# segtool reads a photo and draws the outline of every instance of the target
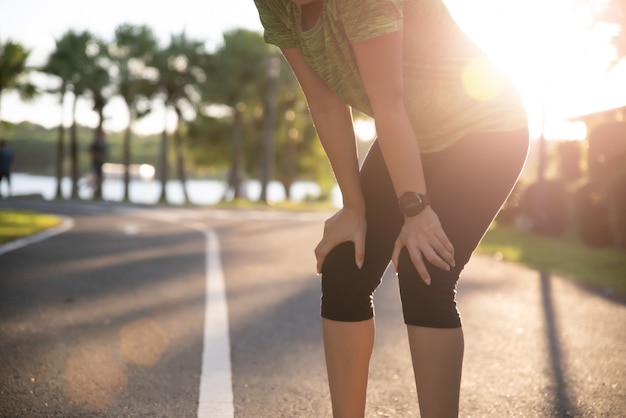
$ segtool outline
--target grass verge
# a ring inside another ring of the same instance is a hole
[[[213,207],[227,209],[244,209],[267,210],[303,211],[330,211],[334,212],[339,209],[330,202],[324,201],[318,201],[296,202],[285,201],[272,203],[255,202],[244,199],[239,199],[231,201],[222,201],[208,207]]]
[[[477,249],[477,253],[491,254],[508,261],[519,263],[529,267],[570,278],[579,283],[597,288],[610,288],[621,294],[626,295],[626,252],[615,249],[605,248],[591,248],[575,240],[534,235],[509,227],[501,227],[496,225],[490,228]]]
[[[27,236],[58,225],[61,221],[59,218],[52,215],[43,214],[30,211],[12,210],[0,210],[0,244]]]

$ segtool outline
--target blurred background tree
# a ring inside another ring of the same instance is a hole
[[[29,50],[19,43],[9,40],[3,43],[0,39],[0,99],[5,91],[12,90],[17,90],[21,98],[25,100],[32,99],[37,93],[36,87],[28,80],[27,76],[30,69],[27,66],[27,61],[30,54]],[[2,135],[2,115],[0,110],[0,135]]]
[[[297,82],[277,49],[265,43],[261,34],[253,31],[237,29],[223,34],[223,43],[211,52],[207,52],[203,41],[190,38],[184,33],[172,35],[168,44],[160,46],[150,26],[123,24],[117,27],[110,41],[100,39],[88,31],[77,32],[70,29],[55,41],[55,48],[38,71],[56,81],[53,87],[47,86],[46,93],[58,96],[60,115],[56,135],[55,163],[42,161],[51,154],[50,131],[42,129],[33,134],[34,125],[23,124],[17,132],[24,137],[14,145],[23,156],[19,165],[21,170],[46,173],[52,166],[56,177],[56,198],[63,198],[61,186],[68,163],[71,182],[71,198],[78,198],[81,179],[91,167],[81,156],[91,139],[104,138],[107,106],[115,97],[123,99],[128,113],[128,124],[122,134],[108,131],[106,136],[108,160],[123,164],[123,200],[129,201],[130,169],[133,161],[148,162],[156,166],[161,186],[160,200],[165,202],[171,165],[175,168],[187,202],[186,179],[188,174],[225,177],[227,184],[224,199],[246,198],[246,180],[261,179],[265,191],[270,180],[279,181],[288,200],[292,198],[292,185],[299,180],[313,181],[319,184],[324,198],[330,197],[335,182],[311,122],[305,100]],[[157,107],[167,109],[160,138],[133,140],[134,123]],[[76,112],[78,101],[88,101],[98,117],[91,137],[77,123]],[[15,83],[15,79],[28,82],[26,67],[28,51],[22,48],[21,66],[14,71],[20,75],[9,83],[5,81],[2,88],[21,88],[24,93],[36,90],[34,85]],[[273,85],[267,62],[279,63]],[[69,125],[65,116],[66,97],[70,98]],[[66,145],[66,127],[69,126],[69,141]],[[173,147],[169,147],[170,133],[173,139]],[[153,152],[160,148],[158,159]]]
[[[128,111],[128,124],[124,132],[123,151],[124,174],[123,181],[124,185],[123,196],[123,201],[129,201],[130,167],[132,160],[131,144],[132,136],[132,128],[135,121],[147,115],[151,110],[151,101],[156,92],[154,84],[157,74],[154,68],[151,68],[153,58],[158,48],[158,42],[151,28],[146,25],[140,25],[122,24],[116,28],[113,42],[109,47],[109,53],[116,71],[113,79],[118,93],[123,99]]]

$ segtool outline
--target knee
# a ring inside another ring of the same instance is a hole
[[[456,286],[458,275],[457,268],[449,272],[427,264],[431,278],[431,285],[426,285],[415,269],[407,253],[404,250],[399,263],[399,283],[404,319],[406,324],[434,328],[457,328],[462,326],[456,302]]]
[[[354,261],[354,245],[349,241],[336,247],[327,257],[322,268],[322,289],[321,308],[323,318],[339,321],[362,321],[372,318],[374,313],[373,306],[373,294],[381,279],[366,268],[358,269]]]

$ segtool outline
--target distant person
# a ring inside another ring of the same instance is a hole
[[[14,157],[13,150],[9,149],[4,139],[0,139],[0,197],[2,197],[2,179],[6,178],[8,186],[8,196],[12,195],[11,194],[11,165]]]
[[[95,184],[93,197],[98,199],[102,198],[102,187],[104,178],[103,175],[103,167],[106,157],[107,148],[102,134],[98,134],[90,147],[90,151],[92,159],[92,164],[94,175],[94,180]]]

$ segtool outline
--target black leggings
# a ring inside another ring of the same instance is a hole
[[[462,326],[456,304],[456,284],[460,273],[517,181],[528,151],[528,130],[521,129],[517,131],[473,134],[443,151],[422,155],[425,178],[433,209],[438,215],[444,230],[455,248],[455,267],[448,272],[425,262],[432,278],[430,287],[423,282],[413,265],[406,250],[402,251],[399,259],[398,276],[405,324],[436,328],[456,328]],[[327,256],[322,269],[322,294],[321,311],[324,318],[340,321],[364,321],[374,316],[373,295],[390,261],[395,240],[405,220],[397,205],[397,199],[377,141],[371,147],[361,170],[361,183],[366,205],[367,230],[364,265],[359,271],[354,261],[354,245],[350,242],[339,245]]]

